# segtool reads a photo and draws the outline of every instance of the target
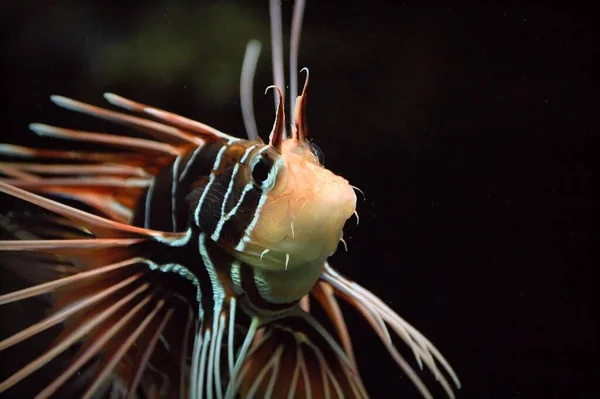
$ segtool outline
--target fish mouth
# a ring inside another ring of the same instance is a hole
[[[355,212],[356,196],[351,186],[344,181],[345,185],[338,183],[317,191],[319,194],[310,199],[281,199],[265,204],[255,228],[243,240],[243,249],[236,249],[235,256],[257,267],[272,270],[280,270],[284,271],[314,263],[322,263],[337,250],[343,235],[343,228],[346,222]]]

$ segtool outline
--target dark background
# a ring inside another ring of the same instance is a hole
[[[349,253],[339,252],[330,260],[334,266],[381,297],[441,349],[464,383],[459,398],[593,398],[592,375],[597,379],[596,320],[593,313],[590,223],[592,207],[590,158],[583,153],[598,129],[587,124],[597,93],[592,84],[592,54],[597,53],[590,20],[583,11],[515,2],[500,6],[473,2],[449,6],[444,2],[307,2],[299,66],[309,66],[311,74],[308,121],[311,133],[325,153],[327,166],[366,192],[366,201],[359,201],[360,225],[348,224],[346,231]],[[31,0],[3,6],[2,93],[4,97],[2,141],[31,145],[35,136],[27,131],[27,123],[38,121],[68,127],[93,127],[95,122],[55,108],[47,97],[57,94],[103,105],[102,93],[109,91],[196,119],[238,136],[244,135],[238,98],[239,72],[246,42],[253,37],[264,42],[255,88],[255,108],[262,137],[266,137],[273,121],[272,94],[263,95],[263,89],[271,83],[268,2],[153,2],[152,6],[110,6],[99,0],[83,6],[68,1],[51,7]],[[366,386],[374,398],[417,397],[416,392],[358,316],[348,318]],[[284,2],[284,20],[288,32],[292,2]],[[437,398],[443,395],[433,380],[423,373]]]

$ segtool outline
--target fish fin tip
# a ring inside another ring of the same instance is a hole
[[[58,106],[62,107],[66,107],[68,102],[72,101],[68,98],[61,95],[57,95],[55,94],[50,96],[50,100],[55,104]]]
[[[40,136],[47,134],[51,128],[51,126],[41,123],[39,123],[35,122],[37,123],[30,123],[28,126],[29,130],[30,130],[37,135]]]

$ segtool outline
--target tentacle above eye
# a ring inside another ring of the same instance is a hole
[[[301,72],[304,71],[306,72],[306,76],[302,92],[300,96],[296,99],[294,111],[294,121],[293,138],[300,142],[304,142],[308,136],[308,129],[306,121],[306,111],[307,93],[307,89],[309,81],[309,72],[308,68],[303,68]]]
[[[281,151],[281,146],[284,139],[285,129],[285,117],[283,96],[282,92],[280,88],[274,85],[267,87],[266,91],[267,90],[272,89],[276,90],[279,99],[279,103],[277,107],[276,117],[274,123],[272,130],[269,136],[269,145],[276,149],[276,150]]]

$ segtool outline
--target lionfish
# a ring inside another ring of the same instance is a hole
[[[37,135],[115,148],[106,151],[54,150],[2,144],[1,155],[17,159],[1,164],[0,191],[32,205],[38,211],[11,211],[0,220],[7,240],[0,241],[3,267],[28,281],[32,286],[0,295],[0,305],[19,304],[29,310],[34,297],[51,298],[50,313],[0,341],[0,351],[15,350],[19,353],[35,338],[59,329],[29,360],[17,355],[11,357],[11,369],[0,383],[0,393],[8,395],[16,384],[31,384],[43,369],[50,377],[35,385],[38,398],[59,397],[300,398],[367,398],[338,297],[362,313],[393,358],[425,398],[431,393],[394,344],[392,332],[410,347],[420,368],[428,367],[451,398],[455,395],[447,376],[460,388],[456,375],[436,347],[374,294],[340,274],[326,262],[340,243],[345,222],[356,212],[356,194],[348,181],[324,168],[318,147],[307,139],[306,113],[308,72],[300,95],[296,97],[298,49],[304,1],[296,1],[292,23],[290,59],[292,111],[288,127],[284,110],[281,11],[276,0],[271,1],[276,116],[267,144],[256,135],[251,102],[251,82],[259,50],[257,42],[249,43],[242,72],[242,108],[249,140],[237,138],[196,121],[112,94],[104,94],[105,100],[128,113],[101,108],[59,96],[50,97],[56,105],[131,128],[130,135],[118,135],[31,124],[30,129]],[[309,311],[317,304],[332,324],[327,329]]]

